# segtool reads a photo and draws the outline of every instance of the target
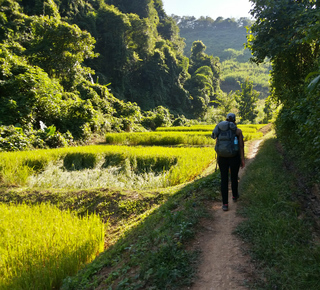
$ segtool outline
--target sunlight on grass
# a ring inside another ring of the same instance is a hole
[[[100,188],[112,187],[113,188],[122,188],[140,190],[166,187],[167,183],[166,177],[166,173],[157,174],[153,172],[137,173],[133,172],[130,167],[126,167],[116,166],[105,168],[98,167],[93,169],[85,169],[77,171],[66,171],[60,166],[50,164],[43,173],[30,176],[28,180],[28,186],[35,188],[56,188],[77,189]]]
[[[100,220],[98,216],[93,215],[82,218],[77,217],[68,211],[62,211],[51,205],[45,204],[29,206],[25,204],[15,205],[10,205],[0,204],[0,233],[0,289],[58,289],[64,276],[74,274],[87,263],[93,260],[99,252],[102,252],[104,247],[104,225]]]
[[[88,213],[99,213],[100,219],[106,222],[107,235],[104,240],[107,250],[91,263],[87,264],[73,279],[74,271],[65,271],[61,276],[64,280],[62,289],[95,289],[99,285],[108,289],[117,283],[118,289],[127,289],[137,287],[144,289],[154,285],[158,289],[169,286],[188,285],[194,272],[193,264],[197,256],[196,252],[189,252],[185,247],[196,232],[197,224],[205,212],[203,203],[208,200],[216,200],[219,196],[219,180],[218,173],[212,173],[216,157],[214,145],[200,146],[206,138],[212,142],[210,128],[205,126],[200,133],[159,132],[155,134],[120,134],[110,135],[120,139],[129,136],[134,136],[140,142],[144,137],[146,142],[155,141],[154,136],[160,136],[157,142],[176,143],[180,146],[119,146],[107,145],[72,147],[47,150],[38,150],[0,154],[0,183],[4,189],[3,201],[8,203],[23,202],[37,203],[49,200],[61,209],[71,209],[74,217]],[[43,235],[48,238],[46,230],[50,228],[45,222],[48,218],[44,215],[39,215],[35,210],[28,216],[36,221],[38,216],[41,216],[42,228],[33,223],[31,228],[23,223],[13,227],[22,232],[21,225],[28,231],[28,238],[20,244],[31,245],[38,251],[48,248],[47,244],[39,244]],[[53,224],[60,230],[67,226],[66,234],[60,232],[55,235],[64,241],[60,246],[74,249],[67,242],[76,231],[64,220],[61,226],[57,220]],[[262,134],[257,126],[244,126],[244,133],[247,140],[259,138]],[[45,265],[58,262],[60,256],[67,258],[77,252],[76,250],[69,255],[66,249],[63,256],[55,253],[45,260]],[[55,286],[35,287],[39,289],[59,289],[59,282],[54,282]],[[104,274],[104,281],[97,281],[101,278],[97,272],[103,272],[107,265],[109,274]],[[85,230],[76,236],[79,244],[83,238]],[[77,264],[78,269],[91,261],[87,260]],[[62,268],[54,264],[53,274]],[[51,275],[43,274],[51,285]],[[11,229],[13,223],[8,223],[3,227]],[[11,244],[19,243],[6,237]],[[52,213],[48,216],[57,217],[59,213]],[[34,271],[41,270],[41,266],[35,266]],[[91,253],[92,257],[100,251],[96,250]],[[22,279],[32,286],[31,280]],[[23,270],[29,267],[21,263]],[[183,140],[187,140],[186,145],[181,145]],[[133,271],[137,273],[136,278],[132,276]],[[85,250],[89,243],[80,248]],[[97,239],[101,247],[103,241]],[[66,262],[67,266],[72,265],[72,262]],[[36,237],[35,243],[30,237]],[[12,237],[19,236],[15,232]],[[16,287],[15,289],[30,289]]]

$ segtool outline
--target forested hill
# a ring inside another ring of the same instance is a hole
[[[215,20],[209,17],[201,17],[198,19],[192,16],[183,16],[171,15],[179,27],[180,31],[180,36],[184,38],[186,45],[184,51],[186,56],[190,55],[192,43],[197,40],[201,40],[206,46],[206,52],[207,54],[219,57],[221,62],[233,58],[239,62],[247,62],[251,56],[250,50],[245,49],[244,45],[246,42],[247,28],[252,25],[253,21],[245,17],[238,19],[230,18],[224,19],[223,17],[219,17]]]
[[[226,92],[235,91],[240,89],[240,83],[242,83],[247,79],[253,82],[254,89],[259,92],[262,99],[267,98],[269,94],[269,82],[271,67],[269,63],[257,65],[250,63],[251,51],[244,46],[247,41],[248,28],[255,22],[245,17],[237,19],[231,18],[225,18],[219,17],[215,20],[209,17],[204,17],[196,18],[192,16],[182,16],[172,15],[180,30],[180,36],[184,38],[186,45],[184,51],[186,56],[190,55],[192,45],[194,41],[201,40],[206,47],[205,53],[218,57],[221,63],[221,79],[220,86],[222,90]]]
[[[68,138],[84,138],[94,132],[103,132],[107,130],[132,130],[138,123],[147,128],[152,128],[166,123],[165,118],[170,119],[168,112],[159,105],[169,109],[177,116],[183,114],[191,118],[198,118],[205,114],[209,104],[214,98],[219,85],[219,60],[205,53],[201,43],[197,43],[190,59],[183,54],[184,42],[180,36],[178,27],[172,19],[166,15],[161,0],[122,0],[117,1],[87,0],[63,1],[43,0],[0,0],[0,88],[1,94],[0,125],[21,127],[24,132],[40,129],[40,121],[49,126],[53,126],[62,134],[68,133]],[[144,113],[140,110],[152,110],[156,108],[160,118],[151,112]],[[10,135],[6,128],[2,136]]]
[[[73,0],[0,0],[0,139],[0,147],[6,150],[26,149],[32,147],[63,146],[77,140],[88,140],[94,133],[102,135],[108,131],[131,131],[154,129],[159,126],[171,124],[176,117],[178,124],[185,122],[185,117],[199,119],[207,117],[214,104],[218,111],[211,114],[210,121],[214,122],[222,117],[225,111],[236,107],[235,94],[225,98],[225,94],[220,90],[221,64],[218,57],[206,53],[206,47],[201,40],[193,42],[190,55],[184,55],[185,43],[179,32],[179,28],[173,18],[167,16],[163,8],[162,0]],[[244,87],[249,89],[253,107],[256,101],[251,82],[247,79]],[[242,121],[253,122],[258,113],[251,114],[249,119],[247,112],[242,112]]]

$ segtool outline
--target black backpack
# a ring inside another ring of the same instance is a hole
[[[217,139],[215,150],[218,156],[225,157],[233,157],[237,155],[239,151],[235,148],[234,143],[235,138],[237,129],[236,125],[232,122],[225,121],[221,121],[215,128],[212,133],[212,138]]]

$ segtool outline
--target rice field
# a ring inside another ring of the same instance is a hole
[[[216,125],[194,125],[190,126],[185,126],[165,127],[158,127],[155,132],[176,132],[199,131],[208,131],[212,132]],[[242,124],[236,126],[241,129],[244,132],[255,132],[265,126],[265,124],[240,125]]]
[[[209,166],[215,164],[216,156],[214,148],[215,141],[210,137],[215,125],[200,125],[189,127],[180,127],[158,128],[156,132],[134,133],[115,133],[106,135],[106,145],[99,145],[16,152],[0,152],[0,187],[5,188],[33,189],[40,192],[49,189],[71,190],[75,191],[99,188],[125,189],[134,191],[166,188],[192,181],[202,174]],[[105,235],[104,225],[96,215],[80,218],[71,212],[60,210],[49,204],[30,205],[22,204],[13,204],[9,205],[0,203],[0,289],[58,289],[64,278],[73,275],[87,263],[91,262],[99,252],[103,251]],[[258,131],[263,125],[240,126],[246,141],[262,137],[262,133]]]
[[[58,289],[61,285],[62,279],[68,275],[74,275],[87,263],[93,260],[104,248],[104,225],[100,220],[98,216],[93,215],[82,218],[78,218],[70,212],[66,211],[61,211],[55,207],[49,204],[42,204],[35,206],[30,206],[25,204],[15,205],[6,205],[0,203],[0,258],[0,289]]]
[[[153,145],[162,146],[187,145],[196,146],[210,146],[214,145],[216,141],[211,138],[211,134],[214,128],[212,125],[201,125],[203,126],[181,127],[170,127],[158,128],[156,132],[130,133],[110,133],[106,135],[106,143],[116,145],[130,145],[137,146],[135,145],[155,146]],[[257,130],[263,125],[251,125],[245,126],[237,126],[242,130],[244,137],[244,141],[247,141],[260,138],[264,135]]]
[[[109,183],[100,183],[106,181],[108,174],[115,176],[108,185],[113,184],[116,179],[124,180],[127,179],[129,183],[123,183],[125,188],[130,182],[134,188],[136,183],[132,183],[132,181],[141,179],[146,180],[157,180],[156,186],[161,187],[171,186],[192,180],[211,164],[215,159],[215,152],[213,147],[189,147],[182,148],[160,147],[156,146],[148,147],[116,146],[109,146],[101,145],[97,146],[89,146],[20,152],[0,153],[0,175],[2,183],[7,186],[37,186],[41,188],[45,188],[58,187],[52,182],[71,188],[64,180],[68,179],[74,183],[79,183],[74,188],[84,188],[97,187],[97,183],[104,187]],[[84,182],[84,186],[79,185]],[[151,186],[146,185],[148,189]],[[94,180],[92,176],[96,176]]]

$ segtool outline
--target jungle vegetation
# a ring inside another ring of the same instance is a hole
[[[224,117],[226,101],[221,101],[225,96],[219,85],[224,77],[227,84],[230,76],[223,76],[222,69],[225,65],[227,74],[235,70],[220,62],[219,57],[207,53],[207,47],[202,40],[193,41],[187,57],[184,51],[185,43],[181,36],[179,27],[173,18],[164,12],[162,0],[113,1],[109,0],[76,0],[71,2],[66,0],[0,0],[0,148],[5,151],[22,150],[33,148],[60,147],[87,141],[98,135],[103,135],[107,132],[138,131],[153,130],[160,126],[181,125],[192,119],[214,123]],[[254,84],[250,77],[233,78],[239,87],[239,91],[228,90],[229,96],[241,95],[239,83]],[[254,121],[242,119],[241,122],[262,122],[264,115],[263,102],[259,104],[260,113]],[[233,99],[231,109],[238,113],[237,98]],[[242,18],[241,27],[245,26],[246,20]],[[258,103],[253,103],[253,110],[257,107]],[[260,94],[260,99],[265,97]]]
[[[258,64],[263,63],[266,59],[270,60],[272,65],[271,84],[271,99],[278,104],[281,108],[275,124],[277,134],[288,154],[292,155],[292,159],[302,167],[305,174],[312,178],[314,182],[319,182],[320,162],[320,139],[318,131],[320,102],[320,45],[319,41],[320,17],[320,2],[315,0],[309,1],[305,0],[297,1],[288,0],[276,1],[269,1],[268,7],[261,1],[250,0],[253,5],[252,14],[256,20],[251,29],[251,33],[248,37],[248,47],[253,53],[253,61]]]

